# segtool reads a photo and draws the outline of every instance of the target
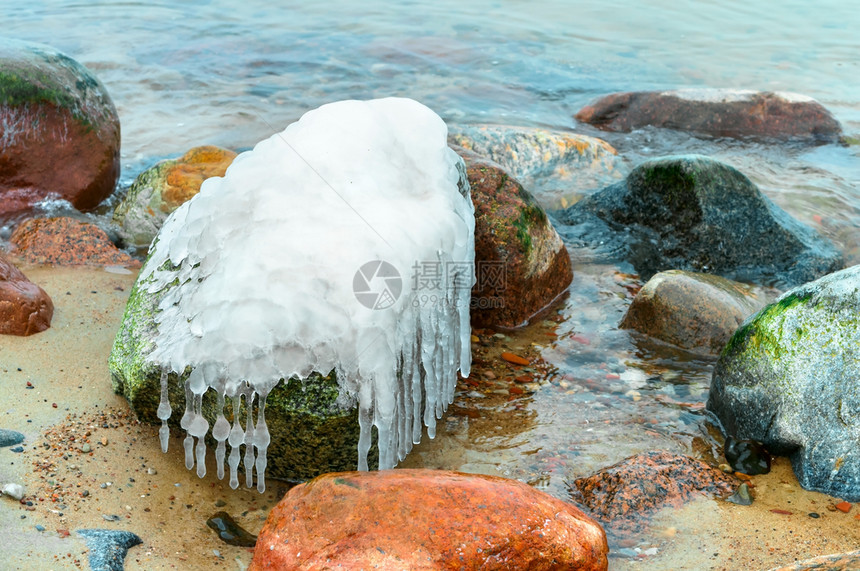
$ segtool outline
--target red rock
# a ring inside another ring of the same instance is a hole
[[[86,210],[94,208],[114,191],[119,175],[120,128],[117,112],[104,86],[81,64],[48,46],[4,39],[0,45],[0,138],[3,142],[3,151],[0,155],[0,214],[24,209],[50,195],[69,200],[77,209]]]
[[[496,477],[429,470],[390,470],[378,472],[350,472],[327,474],[291,489],[270,514],[259,535],[249,571],[272,569],[314,570],[339,568],[397,570],[461,569],[598,570],[607,569],[607,543],[602,527],[573,506],[519,482]]]
[[[26,336],[43,331],[49,328],[53,314],[53,304],[49,296],[43,289],[29,281],[23,273],[8,260],[4,254],[0,251],[0,334],[6,334]]]
[[[505,361],[513,364],[525,366],[529,365],[529,361],[526,359],[515,354],[508,352],[504,352],[499,356]]]
[[[630,92],[610,94],[583,108],[575,115],[576,119],[606,130],[626,132],[646,126],[669,128],[720,137],[753,137],[775,139],[802,139],[834,142],[839,140],[843,129],[830,112],[814,99],[793,93],[711,89],[691,89],[665,92]]]
[[[664,507],[679,507],[698,494],[723,495],[732,493],[738,482],[733,477],[694,458],[665,452],[647,452],[630,457],[591,476],[575,480],[573,488],[574,499],[580,504],[586,506],[594,517],[614,533],[639,532],[648,517]]]
[[[835,504],[836,509],[844,513],[848,513],[851,510],[852,504],[846,501],[845,501]]]
[[[571,261],[566,248],[543,209],[523,187],[499,165],[459,147],[452,147],[465,159],[475,212],[475,245],[476,283],[473,288],[471,318],[474,327],[519,327],[565,292],[572,279]]]
[[[117,265],[129,267],[139,267],[141,263],[115,247],[104,231],[92,224],[70,218],[58,217],[25,220],[16,228],[9,241],[15,248],[14,255],[30,263],[66,265]]]

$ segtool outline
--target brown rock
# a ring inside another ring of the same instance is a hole
[[[769,570],[771,571],[860,571],[860,551],[848,552],[849,553],[820,556],[790,565]]]
[[[29,281],[23,273],[9,261],[4,254],[0,251],[0,334],[6,334],[26,336],[49,329],[53,313],[53,305],[51,299],[43,289]]]
[[[614,533],[634,532],[640,530],[645,519],[664,507],[680,507],[685,502],[700,494],[712,494],[729,495],[739,483],[735,478],[701,461],[690,457],[660,451],[639,454],[628,458],[589,477],[575,480],[572,491],[575,500],[589,509],[594,517]]]
[[[799,94],[780,92],[760,92],[745,90],[711,89],[690,89],[664,92],[630,92],[610,94],[583,108],[575,115],[576,119],[606,130],[626,132],[646,126],[669,128],[720,137],[751,137],[788,140],[795,139],[835,142],[839,140],[842,132],[841,126],[831,113],[815,100]]]
[[[105,88],[86,68],[67,56],[47,46],[4,39],[0,43],[0,167],[0,214],[24,209],[50,195],[65,199],[81,210],[92,209],[113,192],[119,176],[120,125],[116,110]]]
[[[25,220],[17,227],[10,238],[10,242],[15,248],[14,255],[30,263],[65,265],[115,265],[139,268],[140,262],[116,248],[104,231],[92,224],[64,217]]]
[[[250,570],[279,569],[309,570],[337,568],[399,570],[409,569],[556,570],[606,570],[608,546],[601,527],[574,506],[518,482],[495,477],[429,470],[391,470],[378,472],[348,472],[323,475],[308,483],[292,488],[271,512],[258,538]]]
[[[698,352],[716,355],[721,351],[738,327],[747,317],[763,307],[766,301],[753,287],[713,275],[677,270],[671,270],[655,274],[636,295],[620,324],[621,328],[633,329],[675,345]]]
[[[475,245],[476,283],[473,288],[471,317],[473,327],[517,327],[522,325],[566,290],[572,279],[571,262],[566,248],[544,211],[524,188],[499,165],[461,148],[454,147],[466,162],[472,198],[475,208]]]

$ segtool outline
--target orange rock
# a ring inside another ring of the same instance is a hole
[[[7,259],[4,254],[0,253],[0,334],[8,334],[26,336],[49,329],[54,309],[51,299],[43,289],[29,281],[24,274]]]
[[[837,503],[835,506],[838,510],[844,513],[848,513],[851,510],[852,504],[846,501],[842,501],[844,502]]]
[[[211,177],[223,176],[237,154],[233,151],[213,146],[194,147],[169,167],[165,175],[166,185],[162,192],[162,210],[167,213],[171,212],[198,193],[204,180]]]
[[[510,363],[524,366],[529,365],[529,361],[526,359],[515,354],[508,352],[504,352],[499,356],[504,360]]]
[[[15,246],[14,255],[30,263],[65,265],[117,265],[129,267],[139,267],[141,263],[115,247],[104,231],[92,224],[65,217],[28,219],[17,226],[9,241]]]
[[[606,570],[608,549],[604,530],[576,507],[518,482],[497,477],[430,470],[390,470],[378,472],[350,472],[327,474],[291,489],[271,512],[258,538],[250,570],[279,569],[305,570],[342,568],[396,570],[411,569],[554,570],[559,569]]]

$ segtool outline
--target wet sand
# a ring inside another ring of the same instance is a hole
[[[184,468],[180,439],[172,438],[168,454],[161,453],[156,427],[138,424],[124,399],[112,393],[107,360],[135,274],[112,274],[102,269],[22,268],[30,279],[47,290],[56,305],[52,328],[29,338],[0,336],[0,427],[25,433],[23,454],[0,448],[0,483],[18,482],[25,486],[30,508],[7,497],[0,499],[0,524],[4,531],[2,569],[88,569],[86,545],[74,532],[83,528],[127,530],[139,534],[144,544],[131,548],[125,562],[128,570],[243,568],[251,560],[250,550],[224,544],[204,522],[217,511],[226,511],[252,533],[258,532],[271,506],[283,495],[289,485],[270,480],[265,495],[243,488],[234,491],[210,472],[203,480]],[[854,506],[848,514],[827,509],[840,500],[799,488],[786,459],[776,459],[773,472],[753,479],[756,502],[749,508],[712,500],[697,501],[680,510],[665,511],[654,519],[650,532],[629,547],[657,553],[637,558],[611,558],[611,570],[732,569],[763,570],[819,555],[855,550],[860,540],[860,506]],[[421,467],[421,458],[432,458],[432,468],[460,469],[464,461],[442,430],[436,440],[421,443],[407,461],[410,467]]]

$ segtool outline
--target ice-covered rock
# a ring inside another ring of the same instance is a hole
[[[248,413],[243,427],[237,413],[231,423],[221,412],[212,427],[220,476],[228,442],[231,485],[236,486],[241,445],[247,484],[252,486],[254,470],[262,491],[269,437],[265,416],[266,397],[281,380],[335,372],[342,402],[358,402],[360,431],[357,465],[366,470],[373,426],[378,434],[379,468],[392,468],[421,437],[422,420],[433,438],[436,422],[452,399],[458,371],[467,376],[470,363],[469,299],[474,279],[474,214],[462,160],[446,145],[447,127],[433,111],[410,99],[390,98],[363,102],[347,101],[325,105],[238,157],[223,176],[205,180],[200,193],[173,212],[162,227],[138,280],[158,301],[156,342],[144,359],[162,369],[162,399],[157,414],[164,422],[173,414],[168,400],[170,374],[191,371],[185,380],[186,465],[205,475],[205,438],[211,426],[202,413],[203,395],[212,388],[217,396],[219,412],[228,398],[237,412],[244,400]],[[425,304],[407,278],[426,263],[442,268],[440,298]],[[162,446],[167,447],[167,424],[162,427]]]

